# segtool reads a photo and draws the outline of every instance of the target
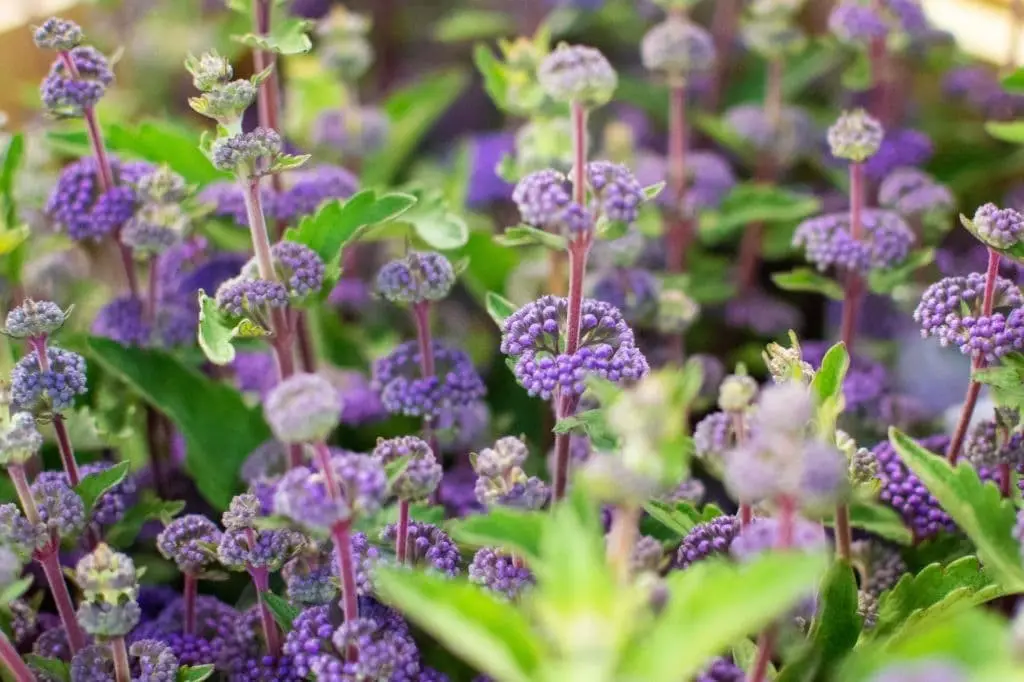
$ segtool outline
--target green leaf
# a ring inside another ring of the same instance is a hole
[[[944,567],[939,563],[930,564],[915,575],[904,575],[894,587],[882,595],[879,602],[877,623],[874,628],[864,633],[863,638],[867,640],[895,638],[919,625],[924,619],[947,615],[952,609],[968,607],[985,603],[1006,594],[982,568],[976,556],[965,556]]]
[[[825,578],[818,597],[819,605],[806,647],[797,658],[783,668],[776,682],[812,682],[818,679],[830,679],[832,670],[856,645],[861,629],[861,619],[858,613],[858,597],[856,580],[852,567],[844,561],[835,561]]]
[[[362,177],[362,186],[384,186],[393,182],[425,135],[437,120],[454,102],[469,83],[468,74],[462,70],[450,70],[421,77],[412,85],[394,92],[384,104],[384,109],[391,123],[387,146],[364,163]]]
[[[700,216],[699,230],[702,241],[709,244],[717,244],[726,241],[754,223],[769,224],[800,221],[818,212],[821,206],[820,200],[811,195],[796,193],[780,187],[755,183],[738,184],[726,197],[718,209],[705,212]]]
[[[438,21],[434,27],[434,38],[441,42],[450,43],[495,38],[514,33],[514,26],[511,16],[505,12],[492,10],[466,8],[454,10]]]
[[[834,300],[842,300],[844,296],[843,288],[834,281],[809,268],[802,267],[786,272],[772,273],[772,280],[779,288],[787,291],[817,293],[828,297]]]
[[[652,500],[643,506],[646,513],[659,523],[675,533],[680,538],[685,537],[696,525],[709,521],[723,514],[716,505],[706,505],[703,511],[686,502],[680,502],[672,504],[658,500]]]
[[[456,540],[474,547],[497,546],[521,556],[529,563],[535,562],[539,556],[542,531],[546,513],[521,511],[500,507],[496,507],[489,510],[487,514],[475,514],[449,522],[448,526],[450,533]]]
[[[824,356],[822,362],[811,383],[811,388],[816,404],[820,407],[836,399],[841,395],[843,383],[850,364],[850,360],[844,343],[840,342],[831,347]]]
[[[501,600],[480,588],[461,580],[407,570],[379,567],[374,576],[374,583],[381,598],[387,603],[397,608],[413,622],[452,652],[481,671],[504,682],[531,682],[538,679],[542,653],[542,644],[524,614],[512,604]]]
[[[925,248],[914,252],[902,263],[896,267],[885,269],[875,269],[870,272],[868,278],[869,287],[872,292],[885,295],[890,293],[898,286],[907,282],[919,269],[928,265],[934,261],[935,249],[931,248]]]
[[[362,231],[372,226],[392,221],[411,209],[417,202],[416,196],[391,191],[379,196],[372,188],[359,192],[343,202],[335,200],[323,204],[315,215],[304,217],[297,227],[289,228],[285,234],[285,239],[304,244],[315,250],[327,264],[338,263],[342,249],[350,242],[358,238]]]
[[[226,316],[218,307],[215,300],[207,295],[204,290],[200,289],[198,295],[199,314],[198,318],[197,337],[198,343],[207,359],[216,365],[223,366],[232,362],[235,356],[235,351],[232,342],[236,336],[236,328],[229,324]]]
[[[259,407],[248,407],[238,392],[187,367],[165,352],[152,349],[125,348],[107,339],[89,337],[85,343],[89,355],[108,372],[125,382],[146,401],[166,414],[183,433],[187,444],[186,467],[203,495],[216,509],[225,509],[238,488],[237,472],[249,453],[271,436]]]
[[[43,657],[36,654],[26,654],[24,657],[26,663],[46,673],[54,679],[64,682],[70,682],[70,666],[67,662],[54,658]]]
[[[14,581],[0,589],[0,608],[6,608],[12,602],[22,597],[32,585],[33,581],[33,576],[28,576]]]
[[[377,239],[405,235],[414,236],[431,248],[443,251],[459,249],[465,245],[469,238],[469,229],[464,219],[450,209],[442,192],[436,189],[426,190],[417,189],[412,191],[417,200],[416,204],[404,213],[400,220],[394,221],[397,230],[385,228],[373,231],[369,238]]]
[[[1024,144],[1024,121],[1014,121],[1012,122],[989,122],[985,124],[986,131],[993,137],[999,140],[1016,144]]]
[[[272,24],[270,33],[261,35],[250,33],[239,36],[233,36],[234,40],[249,47],[273,52],[284,55],[301,54],[309,52],[312,47],[312,43],[307,33],[312,28],[312,21],[282,16],[276,19]]]
[[[1014,72],[1005,76],[1002,80],[1002,85],[1005,90],[1012,93],[1024,94],[1024,68],[1017,68]]]
[[[214,664],[205,664],[196,666],[181,666],[178,671],[177,682],[201,682],[211,677],[215,670]]]
[[[485,304],[487,312],[498,326],[500,328],[504,325],[504,321],[518,309],[512,302],[500,295],[492,291],[488,291],[485,296]]]
[[[647,682],[676,682],[690,678],[700,672],[709,660],[738,639],[761,629],[789,610],[797,602],[811,593],[827,568],[824,556],[798,553],[766,555],[741,566],[717,561],[699,562],[686,570],[670,574],[665,580],[670,595],[665,609],[641,639],[627,651],[621,668],[622,678]]]
[[[97,500],[106,492],[123,481],[128,471],[129,462],[125,461],[117,464],[106,469],[95,472],[84,477],[74,489],[83,501],[87,517],[89,516]]]
[[[604,410],[599,409],[585,410],[574,415],[562,418],[558,421],[553,429],[553,433],[560,434],[570,433],[574,430],[578,430],[588,436],[593,447],[598,450],[612,450],[619,446],[619,440],[617,434],[609,427]]]
[[[662,181],[655,184],[642,188],[646,200],[651,201],[657,198],[662,192],[666,186],[666,181]]]
[[[890,507],[873,501],[855,500],[849,503],[850,523],[852,527],[864,530],[901,545],[908,546],[913,543],[913,535],[899,514]],[[823,519],[824,524],[830,526],[834,525],[833,515],[829,513]]]
[[[112,124],[107,131],[107,140],[112,150],[158,164],[164,164],[183,177],[190,183],[203,184],[228,177],[212,165],[199,147],[200,132],[165,120],[148,120],[135,127],[130,127],[120,124]]]
[[[29,238],[30,232],[28,225],[22,225],[5,230],[0,230],[0,256],[6,256],[14,251]]]
[[[127,510],[121,520],[106,530],[105,539],[109,544],[117,548],[127,548],[136,540],[144,524],[153,520],[160,520],[166,525],[175,517],[184,510],[185,505],[184,501],[168,501],[160,498],[150,491],[144,491],[139,501]]]
[[[17,214],[13,191],[14,180],[15,176],[24,156],[24,136],[20,132],[11,136],[0,158],[0,228],[7,229],[13,229],[17,221]],[[7,252],[0,249],[0,255]]]
[[[978,556],[992,577],[1004,588],[1015,593],[1024,591],[1024,569],[1020,557],[1020,546],[1012,532],[1016,519],[1015,509],[1012,502],[1001,497],[998,489],[993,483],[982,483],[974,467],[964,462],[954,469],[945,459],[926,450],[912,439],[895,428],[889,428],[890,440],[906,465],[917,475],[943,508],[970,539],[978,550]]]
[[[524,224],[508,228],[501,234],[495,235],[494,240],[498,243],[508,247],[535,245],[540,245],[552,250],[563,251],[567,248],[567,241],[563,236],[550,233],[528,225]]]
[[[500,110],[507,110],[506,96],[508,85],[508,78],[504,65],[494,54],[490,47],[484,44],[477,44],[474,49],[473,55],[474,63],[483,78],[484,88],[490,98]]]
[[[302,610],[285,599],[270,591],[262,593],[262,598],[273,615],[275,620],[285,634],[292,630],[294,620]]]

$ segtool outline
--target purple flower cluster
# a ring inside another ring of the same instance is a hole
[[[529,589],[534,584],[534,577],[531,571],[519,562],[511,555],[503,550],[485,547],[477,551],[468,568],[468,576],[470,581],[483,586],[494,592],[512,600],[516,599],[523,591]]]
[[[717,517],[709,521],[698,524],[685,536],[676,552],[675,561],[675,566],[680,569],[684,569],[699,561],[711,556],[728,554],[732,544],[740,531],[740,522],[738,518],[731,515]]]
[[[450,261],[442,254],[437,252],[421,252],[413,251],[403,258],[390,261],[381,268],[377,277],[377,289],[384,298],[395,303],[415,304],[430,301],[439,301],[446,297],[454,284],[456,276]]]
[[[927,215],[932,213],[952,210],[955,200],[947,187],[939,183],[930,175],[916,168],[910,167],[900,167],[889,173],[880,184],[878,198],[881,206],[896,211],[902,215],[909,217]]]
[[[920,480],[906,466],[888,440],[881,442],[872,449],[877,463],[877,477],[881,484],[879,499],[900,513],[908,527],[913,531],[916,540],[920,541],[944,531],[955,532],[956,528],[955,524]],[[934,436],[920,440],[921,446],[933,452],[943,452],[949,444],[949,438],[945,436]]]
[[[435,341],[433,347],[436,375],[424,378],[421,373],[419,348],[417,342],[411,341],[399,345],[388,355],[375,361],[373,367],[372,385],[380,394],[383,405],[391,413],[419,417],[436,415],[443,409],[471,404],[484,396],[486,389],[469,356],[463,351],[447,347]]]
[[[793,246],[804,248],[807,260],[823,271],[834,268],[866,275],[872,270],[890,268],[906,259],[915,238],[912,231],[897,213],[881,210],[867,210],[862,213],[863,237],[859,240],[854,239],[850,231],[850,217],[848,213],[828,214],[807,220],[799,225],[793,237]]]
[[[325,271],[325,264],[318,254],[312,249],[306,245],[290,241],[281,241],[274,244],[271,248],[271,255],[273,259],[275,269],[281,279],[286,285],[290,296],[301,299],[320,291],[324,281]]]
[[[654,274],[649,270],[641,268],[614,268],[605,272],[591,287],[591,295],[594,299],[605,302],[620,310],[625,320],[632,325],[650,319],[657,309],[660,285]]]
[[[358,179],[349,171],[343,167],[330,165],[318,165],[289,175],[290,185],[282,193],[276,196],[273,202],[273,219],[294,223],[305,216],[315,214],[323,204],[331,200],[348,198],[358,190]],[[240,224],[247,224],[244,220]]]
[[[664,72],[671,76],[686,78],[709,71],[714,65],[716,54],[714,41],[710,33],[698,24],[671,17],[651,28],[645,35],[641,43],[641,58],[644,66],[647,70]]]
[[[862,3],[858,0],[843,0],[834,7],[829,17],[829,29],[842,41],[851,43],[866,44],[877,39],[884,39],[889,34],[889,27],[886,22],[884,16],[873,7]]]
[[[112,156],[109,160],[115,181],[119,184],[105,192],[101,191],[101,184],[98,164],[93,157],[84,157],[63,169],[47,200],[45,213],[67,232],[68,236],[77,241],[89,239],[98,240],[118,229],[132,218],[136,208],[136,198],[131,186],[152,171],[152,166],[143,162],[121,162]]]
[[[927,287],[914,313],[914,319],[920,324],[923,337],[936,337],[942,346],[955,345],[965,354],[982,353],[986,359],[994,360],[1008,352],[1024,347],[1024,298],[1014,283],[999,276],[995,284],[995,307],[1013,307],[1009,313],[995,312],[989,316],[979,315],[985,287],[985,277],[977,272],[964,277],[947,277]]]
[[[625,166],[607,161],[593,161],[587,165],[586,172],[588,187],[591,193],[590,211],[596,216],[602,217],[610,221],[631,224],[637,219],[639,207],[645,199],[643,189],[630,170]]]
[[[964,101],[967,105],[981,113],[988,118],[1006,119],[1014,117],[1024,110],[1024,96],[1018,93],[1010,93],[1003,88],[998,75],[994,70],[981,66],[956,67],[947,72],[943,84],[943,89],[947,95]]]
[[[197,321],[191,305],[180,297],[167,297],[158,301],[154,320],[148,319],[141,299],[129,296],[121,296],[111,300],[98,311],[90,329],[94,335],[111,339],[122,345],[144,347],[155,345],[166,347],[181,346],[194,340]]]
[[[391,492],[400,500],[410,502],[422,501],[429,497],[436,489],[442,477],[443,471],[428,443],[417,437],[407,436],[385,440],[380,439],[371,456],[384,468],[392,463],[404,460],[405,464],[400,474],[391,481]]]
[[[94,501],[91,511],[90,521],[103,526],[110,526],[122,519],[127,509],[135,503],[137,488],[136,477],[129,472],[123,480],[105,491]],[[110,469],[114,464],[107,462],[96,462],[79,466],[80,475],[84,478]],[[70,485],[66,474],[61,471],[43,471],[36,477],[36,481],[43,480],[60,480],[66,487]]]
[[[74,67],[73,72],[62,58],[55,59],[39,90],[43,104],[50,113],[60,116],[78,117],[97,104],[114,80],[114,74],[106,57],[92,46],[77,46],[66,53],[67,58]]]
[[[746,528],[741,530],[730,545],[730,554],[739,561],[748,561],[779,546],[779,539],[781,531],[781,521],[774,517],[755,518]],[[802,550],[824,549],[828,543],[823,527],[818,523],[811,522],[801,517],[795,517],[793,525],[792,547]]]
[[[1001,464],[1008,464],[1015,470],[1024,463],[1024,436],[1019,432],[1012,432],[1002,437],[994,420],[983,420],[973,427],[966,439],[963,446],[963,456],[980,470],[984,468],[994,469]]]
[[[182,665],[194,666],[214,663],[219,670],[231,670],[234,661],[243,656],[250,645],[244,639],[239,627],[240,614],[234,609],[213,597],[201,595],[195,601],[196,628],[194,634],[183,634],[184,612],[184,601],[179,598],[167,605],[156,619],[141,624],[129,635],[129,642],[136,642],[149,639],[156,639],[166,643]]]
[[[157,537],[157,548],[164,557],[174,562],[182,572],[195,575],[200,573],[215,562],[215,549],[221,538],[221,532],[214,523],[204,516],[197,514],[189,514],[173,520]]]
[[[65,322],[66,314],[61,308],[51,301],[38,301],[26,300],[20,305],[10,310],[6,317],[3,333],[11,337],[21,339],[47,337],[61,328]]]
[[[1019,242],[1024,231],[1024,215],[1011,208],[999,209],[995,204],[989,203],[980,207],[976,212],[971,222],[973,226],[975,235],[984,243],[998,249],[1006,249]]]
[[[322,442],[332,432],[339,422],[342,405],[338,393],[329,380],[319,374],[297,373],[283,380],[271,389],[266,398],[264,406],[264,415],[276,439],[282,443],[293,444]]]
[[[371,514],[379,510],[386,492],[387,478],[381,465],[368,456],[352,453],[333,455],[330,461],[333,480],[340,488],[340,495],[332,495],[324,472],[310,470],[305,467],[296,467],[287,472],[280,481],[274,496],[274,506],[277,512],[292,519],[301,525],[316,530],[327,530],[337,523],[350,520],[353,516]]]
[[[250,314],[267,317],[266,311],[271,308],[282,308],[288,305],[288,290],[283,283],[261,279],[251,279],[239,276],[223,282],[216,291],[215,298],[218,308],[233,317],[240,318]]]
[[[81,497],[62,480],[50,478],[34,481],[31,486],[31,493],[36,505],[40,523],[52,537],[63,538],[75,537],[86,525],[86,511]]]
[[[415,565],[422,565],[450,576],[458,575],[460,571],[461,555],[457,546],[441,528],[430,524],[413,521],[409,524],[407,539],[408,558]],[[397,524],[387,524],[380,534],[380,540],[392,544],[397,540]]]
[[[763,292],[755,290],[732,299],[725,305],[724,318],[729,327],[749,329],[762,336],[770,336],[783,333],[800,327],[802,320],[801,311],[783,299]]]
[[[29,353],[19,360],[11,372],[11,395],[15,408],[21,410],[32,411],[44,406],[56,412],[60,412],[71,407],[76,396],[87,393],[86,380],[86,363],[84,358],[76,353],[50,345],[45,351],[49,367],[45,372],[40,370],[38,356],[34,353]]]
[[[690,154],[687,159],[688,186],[683,201],[683,206],[688,214],[694,215],[703,210],[713,209],[718,207],[737,182],[736,176],[727,159],[718,153],[705,151],[697,151]]]
[[[541,86],[548,95],[557,101],[568,102],[578,102],[586,106],[599,106],[605,104],[611,97],[617,85],[618,79],[615,70],[599,50],[587,46],[561,44],[542,61],[536,73]]]
[[[924,133],[913,129],[896,129],[887,131],[874,155],[865,162],[865,173],[870,180],[879,181],[898,168],[912,166],[922,166],[930,160],[934,151],[934,146],[930,137]]]
[[[522,467],[530,453],[524,442],[516,437],[506,436],[498,440],[493,447],[484,449],[470,458],[478,477],[474,486],[475,495],[480,504],[486,507],[503,506],[530,509],[538,509],[546,503],[549,495],[548,486],[540,479],[534,476],[527,476]]]
[[[646,359],[636,346],[633,333],[618,310],[609,304],[591,299],[583,299],[579,347],[571,356],[564,351],[565,327],[568,310],[568,299],[552,296],[545,296],[524,306],[505,320],[500,351],[515,361],[514,372],[518,381],[531,395],[548,399],[558,390],[581,396],[585,390],[585,379],[589,374],[613,381],[636,380],[645,375],[649,369]]]
[[[515,187],[512,197],[524,222],[547,231],[572,235],[583,234],[593,229],[595,220],[590,211],[572,200],[571,186],[565,175],[555,170],[542,170],[530,174],[521,179]]]

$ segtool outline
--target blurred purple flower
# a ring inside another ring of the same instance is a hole
[[[475,135],[471,143],[472,155],[467,200],[468,206],[477,207],[509,198],[514,186],[498,176],[496,169],[503,156],[514,152],[514,134],[510,132],[494,132]]]

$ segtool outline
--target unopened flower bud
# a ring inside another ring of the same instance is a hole
[[[577,102],[589,108],[604,105],[611,99],[618,82],[615,70],[601,52],[594,48],[580,45],[570,46],[563,43],[544,59],[538,69],[538,78],[542,88],[555,100],[565,102]]]
[[[671,17],[646,32],[641,44],[641,56],[644,67],[648,70],[662,72],[670,77],[686,78],[708,72],[713,66],[716,58],[714,42],[710,34],[697,24]]]
[[[220,85],[228,83],[233,78],[233,69],[229,60],[221,56],[215,51],[208,51],[197,57],[190,55],[185,62],[185,68],[193,77],[193,83],[197,90],[204,92],[210,91]]]
[[[51,301],[34,301],[29,299],[24,301],[21,305],[9,311],[6,318],[4,333],[15,338],[29,338],[46,337],[60,329],[65,322],[69,311],[65,311]]]
[[[752,403],[758,392],[758,384],[753,378],[745,374],[734,374],[726,377],[720,385],[718,402],[719,408],[726,412],[744,412]]]
[[[33,30],[33,39],[37,47],[63,52],[67,52],[81,44],[83,37],[82,28],[75,22],[56,17],[51,17]]]
[[[131,558],[124,554],[114,551],[106,543],[100,543],[93,552],[80,559],[76,567],[76,581],[85,599],[89,601],[100,601],[114,604],[127,600],[136,600],[138,593],[138,583],[135,566]]]
[[[844,112],[833,126],[828,131],[828,140],[833,156],[858,163],[862,163],[879,151],[884,137],[884,130],[880,122],[871,116],[863,108],[852,111]]]
[[[323,441],[339,423],[342,404],[337,391],[328,379],[316,374],[300,373],[282,381],[269,392],[264,405],[265,416],[276,438],[283,443],[310,443]]]
[[[31,413],[21,411],[13,414],[7,424],[0,428],[0,465],[5,466],[23,464],[33,457],[42,447],[43,439],[36,426],[35,420]]]

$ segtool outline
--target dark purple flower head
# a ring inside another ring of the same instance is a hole
[[[861,109],[843,112],[838,120],[828,131],[828,142],[833,156],[837,158],[846,159],[856,163],[862,163],[874,155],[878,151],[882,144],[884,136],[884,130],[880,122]]]
[[[942,531],[955,532],[956,528],[955,524],[919,479],[906,466],[887,439],[879,443],[873,450],[877,464],[877,477],[881,484],[879,499],[896,510],[903,518],[908,527],[912,530],[917,541],[926,539]],[[935,436],[920,440],[921,446],[933,452],[944,452],[949,442],[949,438],[945,436]]]
[[[40,521],[49,533],[62,538],[73,537],[83,529],[86,523],[85,506],[80,496],[62,480],[50,478],[44,478],[35,480],[31,487],[32,496],[36,504]]]
[[[242,173],[245,177],[265,175],[282,152],[283,144],[281,137],[276,131],[265,128],[257,128],[251,132],[243,133],[220,139],[213,144],[212,159],[214,166],[219,170],[235,173]]]
[[[430,524],[413,521],[409,525],[407,544],[409,559],[415,565],[422,565],[450,576],[458,575],[461,556],[457,546],[441,528]],[[397,524],[388,524],[381,532],[381,540],[390,543],[395,543],[397,535]]]
[[[515,187],[512,197],[516,204],[523,222],[544,230],[558,234],[574,235],[587,233],[593,229],[595,220],[590,211],[572,200],[572,191],[568,180],[564,174],[554,170],[547,169],[532,173],[522,178]]]
[[[969,678],[968,673],[955,663],[941,660],[920,660],[907,663],[890,665],[871,678],[868,682],[966,682]]]
[[[179,661],[168,645],[158,640],[138,640],[131,645],[129,652],[131,656],[137,658],[140,672],[139,677],[133,677],[133,682],[175,682],[178,678]]]
[[[358,595],[362,597],[372,595],[374,590],[372,580],[374,567],[381,557],[379,549],[374,545],[370,543],[364,532],[356,532],[351,535],[350,542],[354,560],[355,577]],[[330,574],[334,576],[335,584],[340,585],[340,576],[336,552],[331,552],[327,558]]]
[[[317,550],[307,550],[286,563],[282,569],[282,576],[286,584],[288,599],[294,603],[309,606],[327,604],[337,598],[338,589],[332,577],[333,553]],[[362,535],[357,533],[353,535],[353,544],[355,544],[355,535]]]
[[[121,520],[127,510],[135,503],[137,488],[136,476],[129,472],[121,482],[113,486],[107,490],[95,500],[91,513],[91,521],[104,526],[110,526]],[[114,465],[109,462],[96,462],[80,466],[80,472],[83,477],[89,476],[109,469]]]
[[[648,269],[634,268],[615,268],[605,272],[591,287],[591,298],[606,302],[620,310],[628,323],[635,324],[650,319],[657,309],[660,284],[656,277]]]
[[[302,682],[306,679],[298,674],[291,658],[287,655],[275,656],[267,654],[232,661],[232,667],[227,679],[231,682]]]
[[[899,547],[879,541],[856,541],[853,547],[856,564],[862,572],[861,581],[861,590],[879,596],[884,592],[893,588],[903,575],[907,573],[908,567],[901,555]]]
[[[934,151],[934,146],[930,137],[924,133],[913,129],[898,129],[887,131],[881,145],[873,156],[865,162],[864,169],[868,178],[875,181],[880,181],[896,169],[901,167],[914,166],[921,166],[930,160]]]
[[[144,162],[121,163],[116,157],[109,159],[115,180],[123,184],[114,187],[102,193],[98,165],[93,157],[84,157],[65,167],[47,200],[45,211],[56,223],[65,229],[73,240],[100,239],[119,228],[131,218],[136,208],[136,198],[130,184],[153,168]]]
[[[405,436],[385,440],[379,439],[372,455],[383,468],[394,462],[404,459],[405,463],[401,473],[391,482],[391,491],[400,501],[415,502],[426,500],[436,489],[442,477],[443,470],[427,442],[413,436]]]
[[[688,186],[683,201],[683,206],[688,214],[695,214],[703,210],[717,208],[737,182],[732,167],[726,158],[715,152],[697,151],[690,154],[687,159],[688,177]]]
[[[62,626],[58,626],[47,629],[41,633],[33,644],[32,649],[32,653],[47,658],[54,658],[66,662],[70,662],[72,658],[70,645],[68,641],[66,632]]]
[[[873,7],[856,0],[842,0],[834,8],[829,18],[829,28],[841,41],[850,43],[867,44],[874,40],[886,38],[889,32],[889,27],[883,15]]]
[[[151,340],[152,330],[146,318],[144,308],[141,300],[131,296],[123,296],[114,299],[105,305],[98,311],[91,328],[92,333],[97,336],[111,339],[122,345],[129,347],[133,346],[146,347]]]
[[[230,570],[239,571],[257,569],[266,569],[273,572],[278,570],[305,545],[306,539],[302,534],[290,529],[258,530],[251,528],[236,528],[226,530],[222,535],[216,551],[219,562]]]
[[[108,682],[115,679],[113,655],[108,644],[92,644],[78,651],[72,659],[70,668],[71,678],[77,682]]]
[[[995,204],[989,203],[980,207],[975,214],[972,221],[975,235],[985,244],[999,249],[1006,249],[1020,241],[1024,230],[1024,215],[1011,208],[999,209]]]
[[[743,669],[738,666],[730,659],[720,657],[713,660],[710,665],[706,668],[696,680],[696,682],[746,682],[747,678]]]
[[[557,101],[566,102],[577,102],[589,107],[600,106],[607,103],[611,99],[618,82],[617,75],[613,67],[599,50],[586,46],[561,44],[542,61],[536,73],[541,86],[548,95]]]
[[[508,599],[514,600],[525,590],[529,589],[534,583],[534,577],[531,571],[520,563],[509,553],[499,549],[484,547],[477,551],[468,568],[468,577],[470,581],[479,584]]]
[[[642,187],[633,174],[626,166],[607,161],[594,161],[587,164],[586,173],[587,182],[591,197],[589,208],[592,214],[613,222],[632,223],[637,219],[640,205],[644,202],[645,196]]]
[[[114,76],[106,57],[92,46],[77,46],[66,53],[74,66],[75,73],[69,72],[68,67],[62,58],[56,59],[42,83],[40,91],[43,104],[49,113],[57,116],[72,117],[81,117],[84,111],[96,105],[113,82]]]
[[[484,396],[486,389],[469,356],[463,351],[447,347],[438,342],[434,342],[435,375],[427,378],[421,377],[419,345],[413,341],[400,344],[388,355],[374,362],[372,384],[380,393],[383,405],[391,413],[419,417],[436,415],[444,409],[471,404]]]
[[[709,521],[698,524],[690,531],[682,541],[676,553],[675,564],[677,568],[683,569],[710,556],[721,555],[727,555],[734,540],[740,531],[740,522],[738,518],[731,515],[717,517]]]
[[[315,145],[335,150],[343,159],[353,158],[362,159],[374,153],[383,147],[387,140],[390,124],[388,117],[382,110],[372,107],[348,107],[344,109],[325,112],[319,116],[314,125],[313,140]]]
[[[195,601],[196,625],[195,635],[183,635],[184,609],[183,599],[179,598],[169,604],[154,621],[144,623],[135,629],[129,637],[129,642],[158,638],[169,646],[182,665],[214,664],[221,670],[230,670],[232,661],[241,656],[247,647],[241,640],[239,629],[241,616],[236,610],[212,597],[201,595]]]
[[[215,297],[217,305],[221,310],[233,317],[244,317],[247,313],[266,316],[264,312],[270,308],[284,308],[288,303],[288,289],[284,284],[261,279],[251,279],[240,276],[227,280],[217,289]]]
[[[946,186],[939,183],[930,175],[916,168],[910,166],[897,168],[888,174],[880,184],[878,198],[881,206],[895,211],[907,217],[925,216],[930,214],[951,211],[956,202]]]
[[[504,321],[501,351],[516,362],[514,372],[518,381],[531,395],[549,399],[556,389],[581,396],[585,389],[585,377],[593,375],[613,381],[636,380],[647,374],[649,364],[636,346],[633,333],[618,310],[609,304],[585,298],[582,304],[581,331],[578,350],[571,355],[564,352],[568,299],[552,296],[545,296],[524,306]]]
[[[81,44],[83,36],[82,28],[74,22],[57,17],[49,17],[41,25],[33,27],[33,40],[36,46],[43,49],[48,49],[60,52],[68,52]]]
[[[395,303],[415,304],[445,299],[455,282],[456,274],[449,260],[442,253],[412,251],[403,258],[390,261],[381,268],[377,277],[377,289],[384,298]]]
[[[337,523],[346,521],[357,515],[373,514],[379,509],[386,493],[387,479],[383,468],[369,456],[352,453],[347,453],[331,457],[331,473],[334,481],[340,488],[340,495],[332,496],[324,473],[301,467],[293,468],[281,479],[274,497],[275,512],[291,518],[301,525],[314,530],[327,530]]]
[[[710,71],[714,65],[716,58],[715,44],[709,32],[698,24],[674,17],[670,17],[649,30],[645,35],[641,43],[641,59],[645,68],[651,71],[663,72],[671,78],[688,78],[694,75]]]
[[[66,319],[66,311],[62,310],[58,305],[50,301],[34,301],[27,298],[22,304],[10,310],[7,315],[3,331],[7,335],[17,339],[44,337],[51,335],[62,327]]]
[[[899,215],[890,211],[870,209],[863,212],[862,217],[863,237],[856,241],[850,233],[850,217],[848,213],[827,214],[807,220],[799,225],[793,237],[793,246],[804,248],[806,258],[822,272],[834,268],[866,275],[872,270],[890,268],[902,262],[908,254],[915,238],[913,232]]]
[[[776,163],[788,166],[813,148],[815,140],[815,126],[805,110],[797,107],[784,107],[780,112],[778,124],[773,126],[764,108],[760,105],[746,104],[733,107],[725,112],[725,122],[755,151],[761,154],[769,154]]]
[[[275,215],[277,219],[292,223],[305,216],[315,214],[322,205],[330,200],[348,198],[358,190],[358,180],[351,172],[340,166],[320,165],[294,173],[290,176],[291,186],[277,197]]]
[[[199,201],[212,207],[212,215],[218,218],[227,219],[237,226],[248,227],[248,218],[243,191],[236,181],[218,181],[208,185],[201,190],[198,195]],[[278,197],[270,187],[261,187],[261,203],[266,220],[277,218],[278,211],[277,207]]]
[[[290,296],[297,299],[302,299],[312,294],[318,293],[323,285],[325,273],[325,266],[323,261],[315,251],[306,245],[289,241],[280,241],[272,246],[271,253],[278,276],[286,285]]]
[[[491,412],[486,402],[481,400],[464,406],[443,410],[434,421],[435,434],[442,452],[465,452],[477,447],[489,437],[491,423]]]
[[[196,514],[191,514],[174,519],[157,537],[157,548],[164,557],[174,562],[183,573],[200,574],[214,562],[216,555],[216,546],[220,543],[221,532],[214,523],[204,516]]]
[[[476,497],[475,486],[477,478],[476,473],[467,462],[448,469],[445,473],[438,490],[438,498],[449,516],[460,517],[483,511],[484,507],[479,502]]]
[[[978,469],[993,469],[1002,464],[1009,464],[1014,471],[1024,463],[1024,437],[1020,432],[1002,433],[994,420],[983,420],[973,427],[963,445],[963,456]]]

